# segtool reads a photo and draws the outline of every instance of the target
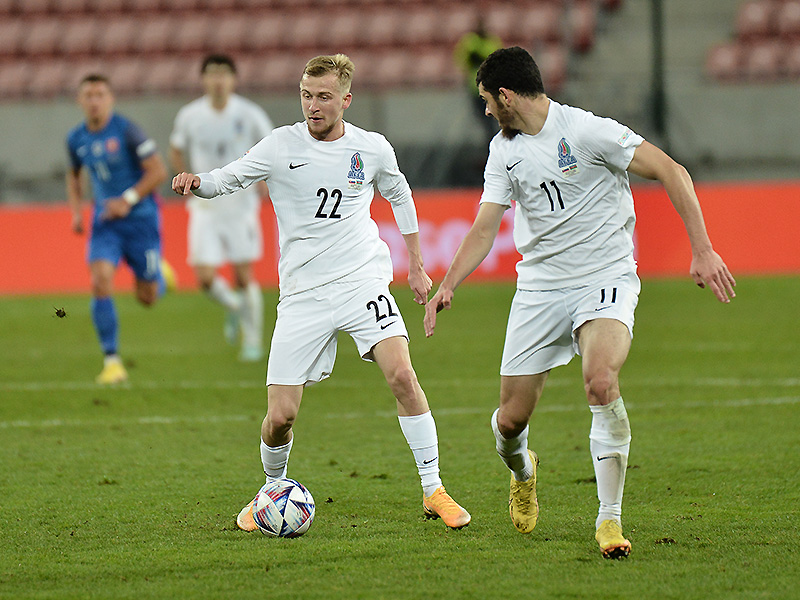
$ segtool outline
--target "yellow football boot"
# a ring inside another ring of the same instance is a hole
[[[625,539],[622,533],[621,524],[615,520],[609,519],[601,522],[597,530],[595,537],[599,545],[604,558],[611,559],[618,559],[627,557],[630,553],[631,547],[629,540]]]
[[[119,358],[115,358],[106,360],[102,371],[96,378],[96,383],[104,385],[110,385],[120,383],[127,381],[128,377],[127,371]]]
[[[527,481],[517,481],[512,474],[511,478],[509,500],[509,510],[512,522],[518,531],[522,533],[531,533],[537,524],[539,509],[536,492],[537,470],[539,459],[535,452],[528,450],[529,455],[533,465],[533,474]]]

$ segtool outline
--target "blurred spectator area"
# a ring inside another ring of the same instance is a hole
[[[733,32],[730,40],[711,48],[706,58],[706,72],[715,81],[736,83],[745,82],[765,83],[800,80],[800,0],[748,0],[740,4],[735,21],[732,25]]]
[[[539,63],[548,92],[557,93],[567,80],[570,55],[591,51],[600,18],[617,8],[622,0],[536,0],[463,2],[456,0],[177,0],[0,0],[0,97],[11,100],[48,98],[73,94],[81,77],[92,71],[108,74],[118,95],[194,93],[200,90],[199,69],[201,57],[212,52],[230,53],[238,63],[241,89],[247,92],[283,92],[296,89],[299,74],[308,57],[343,51],[352,57],[356,65],[359,89],[389,89],[399,87],[456,87],[462,78],[453,60],[453,48],[461,35],[475,28],[481,17],[489,31],[499,36],[505,45],[520,45],[531,51]]]

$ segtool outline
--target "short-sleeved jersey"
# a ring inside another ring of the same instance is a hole
[[[114,113],[104,128],[98,131],[90,131],[85,122],[77,126],[67,135],[67,145],[72,169],[77,170],[84,166],[89,170],[94,200],[94,221],[103,212],[106,199],[120,197],[125,190],[133,186],[141,179],[144,172],[140,162],[156,153],[157,149],[155,141],[148,137],[139,126],[123,116]],[[153,194],[147,194],[132,209],[127,218],[151,218],[157,211],[157,207]]]
[[[218,110],[213,107],[208,96],[201,97],[182,107],[176,117],[173,130],[170,137],[170,144],[188,155],[188,163],[192,172],[207,172],[237,159],[273,130],[273,125],[266,113],[255,103],[236,94],[232,94],[223,110]],[[215,203],[213,207],[203,206],[215,210],[227,210],[237,203],[245,210],[258,208],[258,196],[254,188],[234,194],[227,203]]]
[[[304,121],[293,125],[278,128],[257,144],[242,158],[222,168],[200,174],[201,184],[195,192],[198,196],[208,198],[242,189],[259,180],[267,181],[278,224],[280,249],[279,274],[281,296],[302,292],[347,276],[355,278],[375,277],[392,281],[392,266],[388,246],[379,238],[377,225],[370,217],[370,207],[375,189],[395,207],[413,200],[406,178],[399,169],[393,148],[383,136],[346,123],[344,136],[334,141],[319,141],[311,136]]]
[[[509,140],[500,133],[491,141],[481,201],[510,206],[515,201],[514,243],[522,257],[517,266],[519,289],[534,290],[556,289],[589,283],[601,276],[635,270],[633,255],[634,205],[626,170],[643,138],[612,119],[598,117],[584,110],[560,104],[551,100],[543,129],[535,135],[520,134]]]

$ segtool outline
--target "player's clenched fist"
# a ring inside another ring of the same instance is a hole
[[[172,188],[175,193],[183,195],[187,195],[193,189],[197,189],[200,184],[200,178],[194,174],[183,172],[174,177],[172,183]]]

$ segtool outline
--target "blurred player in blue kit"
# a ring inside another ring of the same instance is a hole
[[[137,300],[146,306],[154,305],[163,288],[159,210],[153,193],[168,174],[154,142],[136,124],[113,111],[114,98],[108,79],[99,73],[83,77],[78,89],[78,102],[85,115],[85,121],[69,132],[67,141],[70,163],[66,177],[67,198],[72,214],[72,230],[81,235],[84,230],[81,206],[84,197],[81,170],[86,167],[90,176],[94,201],[92,224],[87,253],[92,285],[91,316],[105,357],[103,369],[96,379],[99,384],[114,384],[127,380],[128,375],[118,353],[118,319],[112,295],[114,272],[123,257],[135,275],[135,292]]]

